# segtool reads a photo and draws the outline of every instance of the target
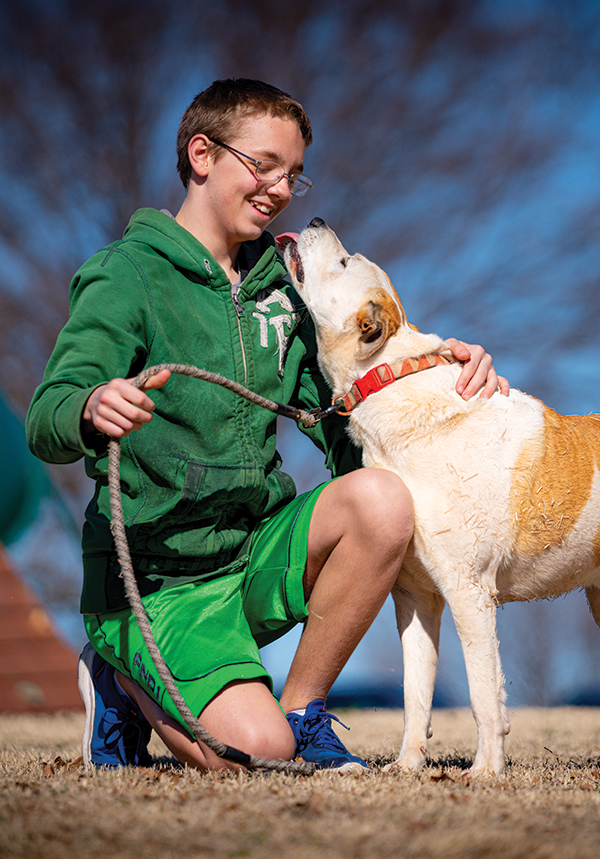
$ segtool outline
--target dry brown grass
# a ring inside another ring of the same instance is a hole
[[[363,777],[344,777],[328,774],[298,778],[280,775],[206,775],[171,767],[164,749],[154,740],[151,749],[158,762],[154,769],[84,772],[79,765],[65,764],[78,758],[82,716],[0,716],[0,856],[10,857],[151,857],[216,857],[260,859],[276,855],[288,859],[362,859],[366,857],[496,857],[538,859],[560,857],[597,858],[600,854],[600,711],[593,708],[529,709],[511,711],[513,731],[507,742],[509,764],[503,777],[468,780],[461,776],[473,755],[476,734],[470,712],[463,710],[435,711],[430,763],[420,775],[375,772]],[[403,719],[400,711],[349,711],[339,714],[353,729],[347,737],[349,748],[379,764],[392,760],[399,747]]]

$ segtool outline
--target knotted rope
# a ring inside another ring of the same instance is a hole
[[[207,746],[220,757],[241,765],[249,769],[265,769],[295,774],[310,775],[315,771],[315,764],[302,761],[269,760],[250,755],[216,740],[200,723],[192,713],[182,696],[156,644],[141,598],[134,572],[125,528],[120,487],[120,440],[112,437],[109,442],[109,488],[112,519],[111,528],[124,581],[126,594],[146,645],[162,682],[185,723],[195,738]],[[240,385],[219,375],[191,366],[175,364],[162,364],[143,370],[131,383],[136,387],[141,387],[146,380],[165,368],[174,373],[190,376],[220,385],[273,412],[301,420],[305,426],[313,426],[330,410],[307,412],[270,401]]]

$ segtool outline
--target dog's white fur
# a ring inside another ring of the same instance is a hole
[[[406,769],[420,768],[425,760],[438,655],[439,630],[443,606],[448,602],[463,649],[473,711],[478,731],[478,747],[471,771],[498,773],[504,768],[504,737],[509,730],[495,622],[496,604],[549,597],[584,587],[595,622],[600,624],[600,416],[561,416],[530,396],[513,389],[510,395],[464,401],[454,391],[461,365],[447,364],[407,376],[361,402],[351,413],[348,433],[363,450],[363,465],[396,471],[413,494],[416,530],[393,591],[404,659],[405,731],[396,765]],[[350,256],[327,225],[315,219],[285,251],[286,262],[296,288],[315,322],[320,366],[335,396],[346,393],[355,380],[374,366],[428,353],[450,354],[446,345],[438,336],[421,334],[409,324],[395,289],[381,269],[360,255]]]

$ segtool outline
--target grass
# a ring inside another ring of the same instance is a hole
[[[569,857],[596,859],[600,854],[600,710],[593,708],[517,709],[511,712],[512,732],[507,742],[508,767],[502,777],[470,779],[463,777],[475,750],[475,728],[470,712],[463,710],[435,710],[429,762],[419,775],[375,771],[363,777],[345,777],[324,773],[308,778],[273,774],[205,774],[178,768],[156,739],[151,744],[155,768],[85,772],[77,761],[82,724],[81,715],[25,716],[0,715],[0,857],[70,857],[161,857],[252,859],[280,856],[289,859],[352,859],[396,857],[496,857],[538,859]],[[344,738],[351,750],[379,765],[392,761],[399,747],[402,728],[402,711],[348,710],[337,714],[353,729]]]

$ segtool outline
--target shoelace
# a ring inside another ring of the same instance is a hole
[[[324,710],[315,713],[307,717],[305,716],[299,731],[299,738],[297,746],[296,753],[299,754],[311,744],[317,747],[324,747],[331,748],[338,751],[345,752],[345,748],[333,730],[331,725],[332,719],[341,724],[346,730],[350,730],[338,717]],[[320,741],[316,742],[318,735]]]
[[[143,726],[137,713],[127,708],[120,711],[113,707],[107,707],[102,716],[102,726],[105,732],[105,741],[107,749],[112,750],[118,747],[124,759],[128,759],[133,749],[138,756],[144,744],[145,739],[143,731]]]

